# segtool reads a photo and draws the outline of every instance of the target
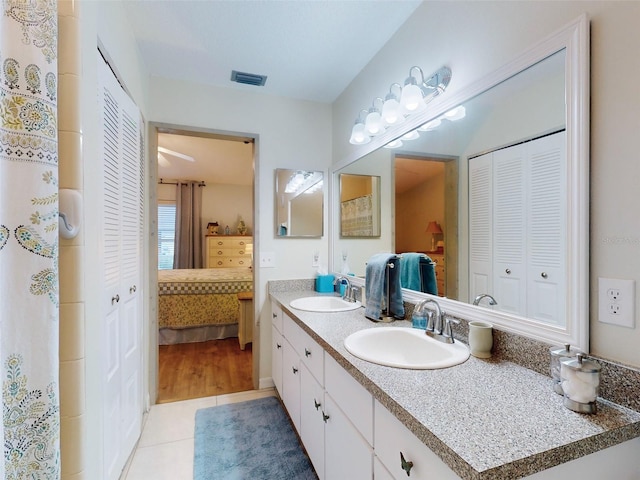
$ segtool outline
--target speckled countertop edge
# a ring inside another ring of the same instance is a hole
[[[312,280],[270,282],[269,292],[288,314],[344,368],[426,445],[463,479],[482,479],[511,480],[529,475],[640,436],[640,416],[638,412],[599,398],[597,415],[583,415],[572,412],[562,406],[562,397],[551,391],[551,379],[540,371],[548,369],[548,347],[540,348],[532,369],[511,362],[508,353],[502,357],[499,347],[491,359],[482,360],[472,357],[462,365],[446,369],[427,371],[405,370],[379,366],[361,360],[347,352],[342,342],[351,333],[364,328],[385,327],[365,319],[361,309],[339,314],[321,314],[290,309],[289,302],[297,297],[315,295]],[[455,334],[466,342],[466,333],[464,324]],[[392,325],[410,327],[410,321],[397,321]],[[479,390],[478,379],[483,379]]]

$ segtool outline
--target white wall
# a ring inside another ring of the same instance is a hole
[[[640,30],[637,26],[640,15],[640,2],[620,2],[616,1],[490,2],[461,1],[457,2],[425,2],[335,102],[333,115],[334,163],[346,158],[353,149],[347,141],[356,113],[374,98],[387,92],[390,84],[404,79],[412,65],[418,65],[428,74],[447,64],[454,74],[446,94],[452,94],[505,64],[537,42],[586,12],[591,20],[591,202],[590,235],[591,353],[639,367],[638,346],[640,342],[640,306],[636,306],[636,329],[631,329],[603,324],[597,321],[597,277],[632,279],[636,281],[636,298],[640,298],[640,217],[635,212],[640,196],[636,178],[640,178],[638,131],[640,124],[640,58],[637,54],[640,44]]]
[[[312,278],[316,270],[311,266],[314,251],[320,252],[321,258],[328,258],[328,234],[318,239],[274,238],[274,189],[276,168],[291,168],[322,171],[326,174],[331,163],[331,109],[329,105],[257,94],[244,91],[192,84],[155,77],[150,81],[149,100],[150,106],[149,121],[257,136],[256,147],[255,181],[257,190],[254,227],[256,238],[254,248],[256,289],[254,299],[262,322],[267,327],[271,325],[266,282],[277,279]],[[271,328],[262,328],[260,343],[260,379],[271,377]],[[259,268],[260,255],[264,252],[274,253],[276,268]],[[327,232],[327,214],[324,218],[324,232]]]

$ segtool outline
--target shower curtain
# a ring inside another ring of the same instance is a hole
[[[3,0],[0,24],[0,359],[0,373],[2,377],[3,420],[0,433],[4,440],[4,462],[0,462],[0,478],[13,480],[26,479],[50,480],[60,478],[58,356],[58,201],[57,114],[57,0],[42,0],[26,2],[21,0]]]

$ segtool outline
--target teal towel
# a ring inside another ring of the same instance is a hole
[[[400,319],[404,318],[404,307],[402,299],[402,294],[400,282],[400,272],[401,266],[396,255],[388,253],[380,253],[372,256],[367,263],[365,275],[365,293],[367,301],[365,312],[365,317],[375,320],[380,320],[383,307],[387,309],[387,314],[396,318]],[[389,268],[389,285],[387,286],[386,270],[389,263],[393,263],[395,268]],[[386,297],[387,287],[389,290],[390,300],[390,305],[386,306]]]
[[[420,262],[421,282],[421,291],[429,294],[438,295],[438,291],[436,278],[435,271],[435,264],[429,256],[423,258]]]
[[[421,261],[424,257],[424,255],[418,253],[411,252],[407,253],[403,253],[401,257],[401,286],[410,290],[421,291]]]

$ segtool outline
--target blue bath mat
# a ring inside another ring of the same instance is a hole
[[[306,454],[303,450],[289,420],[278,399],[272,396],[260,399],[197,410],[195,418],[194,457],[194,480],[273,480],[277,479],[296,480],[317,480],[316,475]]]

